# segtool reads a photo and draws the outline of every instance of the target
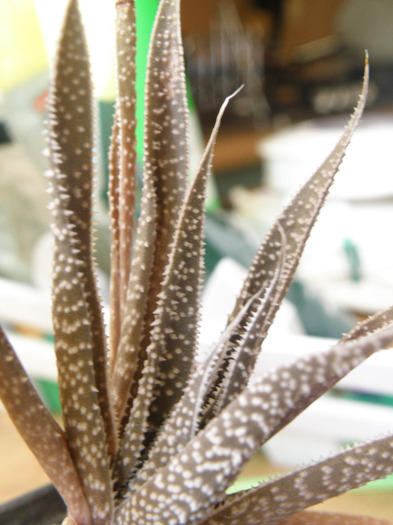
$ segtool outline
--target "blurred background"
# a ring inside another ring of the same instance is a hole
[[[370,55],[371,75],[367,110],[352,143],[325,208],[310,239],[292,287],[268,342],[258,371],[285,362],[305,352],[326,348],[358,320],[393,303],[393,246],[389,239],[393,216],[393,163],[390,153],[393,140],[393,0],[209,0],[182,0],[182,22],[192,127],[192,165],[194,170],[223,99],[244,84],[244,88],[228,107],[218,139],[207,205],[206,238],[206,280],[201,338],[202,350],[219,335],[227,312],[259,243],[284,203],[316,169],[337,141],[360,93],[366,48]],[[56,414],[59,410],[51,336],[50,301],[51,243],[45,173],[48,168],[44,132],[49,65],[53,56],[65,4],[65,0],[0,0],[0,317],[45,400]],[[334,392],[284,433],[268,452],[271,463],[289,466],[337,449],[340,445],[391,430],[393,418],[392,355],[385,353],[370,360],[336,388]],[[97,256],[104,299],[108,297],[109,237],[107,214],[107,156],[114,101],[113,72],[113,1],[80,0],[91,51],[99,130],[97,206],[98,241]],[[143,169],[142,144],[144,64],[157,0],[138,0],[138,176]],[[381,490],[391,491],[391,480]],[[326,424],[320,432],[319,419]],[[0,485],[0,502],[5,496]]]

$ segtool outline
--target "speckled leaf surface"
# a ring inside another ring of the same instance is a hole
[[[281,228],[284,232],[287,243],[286,250],[286,257],[284,266],[285,278],[281,279],[277,287],[276,305],[272,307],[266,320],[271,322],[288,288],[309,235],[332,184],[336,173],[344,157],[349,142],[362,114],[365,105],[368,88],[368,63],[366,59],[366,64],[363,87],[358,104],[341,138],[332,152],[317,171],[304,185],[278,218],[265,238],[254,259],[233,313],[230,318],[238,311],[241,305],[257,292],[264,283],[272,280],[279,260],[281,241]]]
[[[227,326],[224,332],[225,343],[220,350],[220,342],[216,347],[219,354],[219,363],[216,367],[216,374],[211,377],[209,390],[204,401],[205,409],[201,418],[201,422],[204,426],[246,387],[270,325],[266,320],[276,298],[276,289],[281,278],[284,267],[286,252],[286,239],[283,231],[281,231],[281,246],[274,277],[270,283],[266,283],[266,287],[261,289],[253,296],[247,302]]]
[[[119,157],[120,149],[120,136],[119,117],[115,114],[109,153],[109,170],[110,174],[108,188],[108,196],[110,212],[110,226],[111,242],[110,265],[110,330],[109,353],[109,369],[111,374],[113,371],[118,349],[124,304],[122,291],[123,287],[120,269],[120,214],[119,210],[120,176],[120,161]]]
[[[335,346],[258,377],[252,374],[255,361],[295,270],[306,241],[327,194],[364,107],[368,80],[367,63],[362,94],[353,116],[332,154],[290,202],[258,250],[238,301],[221,336],[204,360],[198,356],[198,331],[203,253],[204,201],[216,137],[226,101],[218,117],[198,172],[189,184],[188,117],[180,23],[180,0],[161,0],[154,25],[147,67],[143,188],[140,215],[134,240],[135,158],[135,8],[133,0],[114,1],[116,12],[118,97],[110,152],[111,294],[110,345],[107,341],[95,279],[92,222],[94,166],[94,112],[87,50],[76,0],[69,1],[50,90],[48,142],[52,167],[51,180],[54,244],[53,301],[53,323],[64,424],[64,431],[54,422],[32,387],[4,334],[0,333],[0,395],[23,436],[55,482],[69,507],[67,525],[107,525],[270,524],[294,525],[303,514],[319,524],[336,525],[338,517],[302,512],[312,504],[393,472],[392,436],[385,436],[236,495],[226,496],[227,489],[256,450],[340,379],[376,351],[393,346],[393,308],[386,310],[358,325]],[[349,518],[343,518],[342,524],[351,525]]]
[[[176,404],[173,410],[163,424],[153,445],[147,460],[133,481],[133,488],[146,482],[158,469],[163,467],[176,455],[180,453],[201,428],[206,397],[211,385],[212,378],[216,377],[217,370],[220,366],[220,360],[215,350],[212,350],[207,358],[201,363],[196,364],[184,389],[182,397]]]
[[[239,309],[264,289],[268,291],[265,300],[265,304],[261,304],[256,315],[255,308],[249,309],[248,315],[240,319],[238,324],[232,328],[233,334],[223,355],[223,365],[213,383],[211,396],[216,398],[206,413],[205,419],[209,419],[246,385],[254,366],[262,344],[267,334],[276,312],[288,288],[311,230],[315,222],[346,151],[348,144],[365,107],[368,81],[368,67],[366,63],[365,79],[362,93],[354,113],[345,131],[334,149],[317,172],[304,185],[274,224],[256,255],[233,312],[228,319],[230,324],[238,313]]]
[[[111,367],[112,370],[116,357],[125,305],[131,262],[132,244],[134,225],[136,178],[136,120],[135,116],[136,108],[136,96],[135,85],[136,73],[135,62],[136,50],[135,1],[116,1],[116,45],[117,67],[117,101],[115,122],[111,147],[110,185],[109,192],[112,242],[111,251]]]
[[[204,217],[207,182],[210,174],[214,148],[222,117],[231,98],[238,92],[227,98],[220,111],[200,166],[181,209],[167,268],[155,315],[156,319],[152,332],[156,353],[160,356],[158,373],[155,379],[156,384],[150,417],[155,427],[160,427],[184,392],[192,366],[196,359],[196,352],[198,345],[198,329],[200,318],[200,298],[201,294],[204,246]],[[164,340],[159,340],[164,335]]]
[[[375,314],[371,316],[363,321],[358,323],[350,332],[342,337],[341,341],[346,341],[353,340],[369,335],[382,328],[388,326],[393,323],[393,307],[390,307]]]
[[[258,487],[242,493],[233,495],[217,510],[214,516],[205,521],[203,525],[222,525],[227,522],[233,525],[268,525],[276,523],[282,524],[281,520],[301,510],[336,496],[353,488],[360,487],[377,478],[385,477],[393,472],[392,458],[393,446],[393,436],[388,436],[365,444],[359,445],[327,459],[271,481],[262,484]],[[295,519],[282,522],[285,524],[300,523]],[[331,523],[342,523],[336,519]]]
[[[325,352],[306,357],[289,366],[280,368],[266,376],[258,378],[233,401],[174,457],[167,466],[161,469],[145,483],[135,495],[130,497],[119,510],[119,518],[124,519],[132,516],[138,524],[154,523],[160,517],[169,525],[179,525],[183,523],[199,523],[225,496],[225,490],[234,480],[243,465],[261,445],[352,369],[377,350],[390,347],[393,343],[393,327],[389,327],[360,341],[340,344]],[[390,458],[388,469],[393,472],[393,462]],[[386,463],[387,459],[379,457],[378,461]]]
[[[149,55],[146,86],[145,117],[148,124],[145,128],[145,143],[143,190],[141,208],[130,278],[126,309],[127,313],[123,324],[118,355],[113,376],[114,399],[117,412],[124,415],[131,390],[134,396],[137,390],[136,384],[143,366],[146,348],[149,343],[149,328],[152,322],[158,294],[161,288],[165,267],[168,262],[169,247],[173,241],[174,229],[178,216],[180,206],[185,194],[189,173],[188,150],[188,112],[185,87],[184,62],[180,31],[179,1],[164,0],[160,4],[155,22]]]
[[[106,348],[101,309],[97,296],[92,257],[92,233],[91,229],[93,168],[93,126],[92,101],[88,57],[77,2],[70,2],[59,46],[50,96],[49,117],[49,148],[51,153],[52,169],[51,177],[53,198],[52,202],[54,246],[53,285],[53,328],[58,368],[60,392],[67,440],[90,506],[94,524],[107,524],[112,513],[112,492],[109,468],[108,448],[113,455],[115,444],[115,436],[108,396],[106,374]]]
[[[79,525],[91,525],[90,514],[76,469],[67,446],[64,432],[54,420],[34,388],[6,336],[4,332],[0,327],[0,397],[6,409],[24,440],[41,464],[47,474],[53,482],[66,504],[70,515],[78,519]]]
[[[189,189],[179,215],[162,289],[159,295],[150,344],[147,350],[147,358],[140,385],[141,396],[136,399],[122,441],[122,459],[134,467],[139,458],[143,445],[149,446],[145,435],[149,431],[149,441],[153,440],[158,430],[164,423],[165,431],[161,432],[154,455],[155,460],[149,462],[148,471],[170,457],[167,446],[172,441],[172,453],[185,440],[185,436],[192,437],[188,433],[190,416],[180,420],[178,415],[171,415],[176,403],[181,399],[187,399],[186,389],[195,359],[195,354],[198,343],[198,331],[203,261],[204,229],[204,213],[207,181],[210,173],[213,151],[222,116],[231,97],[228,97],[220,111],[199,169]],[[185,410],[190,412],[191,419],[197,405],[193,398]],[[177,423],[176,429],[169,424],[175,419]],[[134,428],[144,431],[135,434]],[[162,454],[162,446],[166,453]]]

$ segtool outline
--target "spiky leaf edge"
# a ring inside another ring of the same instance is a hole
[[[174,228],[185,192],[189,174],[188,132],[188,109],[185,86],[184,62],[180,28],[180,1],[162,0],[159,5],[152,33],[147,65],[145,114],[144,167],[143,189],[140,214],[131,268],[126,305],[126,315],[123,321],[118,353],[112,378],[114,404],[121,423],[121,434],[128,419],[130,407],[138,391],[138,385],[146,356],[146,349],[150,341],[151,325],[168,258],[169,247],[173,241]]]
[[[109,196],[111,224],[111,261],[110,288],[111,292],[110,309],[111,314],[110,369],[112,374],[116,358],[124,312],[131,262],[132,243],[134,226],[136,180],[136,91],[135,87],[136,71],[135,63],[136,49],[135,2],[131,0],[116,1],[116,23],[117,101],[114,126],[111,143],[110,156]]]
[[[228,496],[224,504],[216,510],[213,516],[203,522],[203,525],[222,525],[229,522],[233,525],[271,525],[302,510],[344,493],[350,490],[363,486],[376,479],[382,479],[393,472],[392,454],[393,450],[393,434],[389,436],[355,446],[336,455],[288,474],[264,483],[257,487],[244,492]]]
[[[66,505],[68,514],[80,525],[91,525],[90,512],[78,474],[66,442],[66,437],[64,432],[56,422],[42,401],[31,382],[16,354],[4,331],[0,327],[0,397],[10,417],[23,439],[55,486]]]
[[[216,407],[212,404],[206,415],[206,422],[225,405],[224,396],[228,401],[235,393],[229,393],[232,387],[231,378],[235,378],[238,384],[237,391],[244,387],[253,369],[262,344],[274,319],[276,313],[289,286],[312,228],[324,203],[346,151],[348,145],[362,115],[366,102],[368,89],[369,73],[368,55],[366,53],[363,87],[355,110],[343,134],[334,149],[314,175],[305,183],[273,225],[255,256],[235,306],[229,317],[228,323],[232,332],[229,339],[233,344],[228,346],[228,352],[222,356],[222,366],[217,375],[212,381],[209,397],[213,400],[216,392],[220,392],[221,403],[217,399]],[[267,286],[274,281],[274,289],[270,291],[272,298],[265,309],[259,310],[259,319],[255,319],[255,323],[260,324],[259,329],[255,334],[253,346],[247,344],[248,354],[243,351],[242,336],[253,312],[242,320],[235,327],[232,323],[242,306],[262,288]],[[284,265],[279,279],[273,279],[280,264],[283,236],[286,244]]]
[[[94,164],[93,156],[93,107],[89,68],[89,60],[81,17],[76,0],[71,0],[68,5],[56,57],[48,104],[48,141],[52,171],[51,176],[54,246],[52,301],[53,325],[59,384],[66,438],[89,504],[94,525],[109,523],[113,510],[113,501],[110,462],[116,451],[116,436],[113,416],[107,386],[107,351],[101,307],[98,297],[94,271],[92,248],[92,204]]]
[[[221,108],[198,170],[188,191],[181,209],[167,268],[155,315],[156,319],[153,325],[152,342],[148,349],[148,359],[142,376],[143,396],[136,399],[122,442],[121,463],[125,457],[132,468],[127,470],[129,475],[140,461],[143,447],[147,449],[154,443],[154,457],[163,459],[161,445],[166,448],[169,440],[176,441],[177,437],[170,423],[176,417],[173,413],[175,408],[187,397],[187,387],[195,358],[195,349],[197,348],[204,247],[204,216],[207,181],[209,177],[216,138],[224,112],[231,98],[237,95],[238,91],[227,98]],[[179,440],[184,441],[184,432],[189,423],[185,421],[180,432]],[[149,455],[148,472],[152,467],[151,453]],[[136,478],[139,483],[139,475],[144,467],[140,466]],[[159,383],[160,389],[153,387]]]
[[[132,516],[139,525],[161,518],[168,523],[190,523],[204,520],[225,497],[225,491],[234,480],[245,462],[252,457],[258,448],[351,370],[376,351],[393,346],[393,325],[357,341],[352,341],[336,345],[327,351],[308,356],[288,366],[281,367],[272,373],[256,379],[233,401],[183,448],[164,468],[160,469],[132,496],[126,501],[119,511],[120,523],[123,516]]]

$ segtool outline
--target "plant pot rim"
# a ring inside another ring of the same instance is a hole
[[[52,484],[48,484],[39,488],[10,500],[4,503],[0,504],[0,523],[3,525],[46,525],[60,524],[66,516],[66,509],[63,501]]]

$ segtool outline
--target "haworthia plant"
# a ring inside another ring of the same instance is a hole
[[[92,222],[94,174],[94,108],[86,43],[76,0],[69,0],[50,89],[48,142],[50,151],[54,249],[53,294],[53,325],[64,426],[57,425],[33,388],[4,332],[0,332],[0,394],[6,409],[68,506],[67,525],[222,524],[243,525],[350,524],[359,523],[353,518],[304,510],[312,505],[393,472],[393,433],[236,494],[227,496],[226,491],[258,448],[357,365],[377,351],[393,346],[393,308],[362,322],[333,347],[251,380],[257,358],[277,310],[287,290],[312,227],[323,204],[366,103],[368,64],[359,102],[337,146],[313,176],[298,192],[273,226],[256,255],[225,330],[206,358],[198,358],[198,331],[203,262],[204,200],[219,123],[229,99],[224,102],[197,173],[189,182],[188,151],[188,121],[179,0],[161,0],[154,25],[147,68],[143,191],[139,223],[134,229],[135,177],[135,8],[133,0],[116,1],[118,103],[116,108],[111,149],[110,211],[112,240],[111,292],[109,338],[105,329],[94,269],[94,234]]]

